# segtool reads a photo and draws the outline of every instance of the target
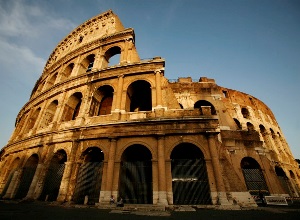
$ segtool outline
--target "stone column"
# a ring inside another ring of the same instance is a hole
[[[115,161],[114,166],[113,184],[112,187],[112,194],[115,198],[116,199],[118,195],[119,185],[119,180],[120,172],[121,162],[119,161]]]
[[[42,175],[42,171],[46,170],[43,168],[45,167],[44,164],[40,163],[37,166],[34,176],[31,183],[27,194],[25,198],[26,199],[34,199],[34,193],[41,175]]]
[[[118,84],[116,96],[116,103],[115,107],[116,106],[114,111],[120,111],[121,107],[122,95],[123,87],[124,75],[119,75],[118,82]]]
[[[114,172],[115,154],[116,151],[117,141],[116,139],[111,139],[110,142],[111,142],[109,152],[108,162],[107,166],[106,177],[105,191],[106,191],[103,203],[109,203],[111,195],[112,195],[112,191]]]
[[[208,140],[208,146],[210,151],[212,162],[213,171],[216,183],[217,194],[218,198],[218,203],[221,205],[231,205],[228,200],[226,194],[225,186],[224,183],[221,171],[221,168],[219,160],[219,155],[215,141],[215,134],[208,134],[207,138]]]
[[[162,97],[161,82],[161,70],[157,70],[155,71],[156,83],[156,101],[157,107],[162,107]]]
[[[69,179],[69,183],[67,187],[67,192],[66,199],[64,200],[68,201],[71,201],[73,196],[76,185],[77,176],[78,176],[79,169],[82,163],[76,162],[75,162],[70,165],[71,167],[72,165],[72,168]]]
[[[75,165],[74,161],[76,156],[77,150],[79,146],[79,142],[78,141],[74,141],[72,144],[72,147],[70,155],[69,162],[65,162],[65,167],[63,175],[60,186],[59,193],[57,199],[57,201],[66,201],[69,187],[71,176],[73,170],[75,166],[74,163]]]
[[[167,196],[167,200],[168,204],[172,205],[173,203],[173,199],[172,182],[172,177],[171,160],[169,159],[165,161],[166,173],[166,186]]]
[[[164,138],[164,136],[159,136],[157,140],[158,161],[158,202],[159,204],[168,205],[166,193],[166,176],[165,157]]]

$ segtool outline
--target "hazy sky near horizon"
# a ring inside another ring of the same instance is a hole
[[[296,0],[157,0],[146,1],[140,0],[91,0],[87,1],[77,0],[0,0],[0,98],[1,102],[0,115],[0,149],[6,145],[13,131],[16,117],[21,108],[28,100],[35,83],[41,75],[45,64],[49,56],[58,43],[74,29],[82,23],[92,17],[110,9],[119,17],[126,28],[133,27],[136,35],[136,46],[141,58],[152,58],[156,56],[161,56],[166,60],[165,75],[168,79],[191,76],[194,80],[204,76],[215,79],[218,85],[247,93],[263,101],[273,112],[290,147],[295,158],[300,159],[300,7],[300,1]]]

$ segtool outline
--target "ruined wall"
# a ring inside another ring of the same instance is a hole
[[[256,98],[241,92],[221,87],[212,79],[202,77],[195,83],[190,77],[180,78],[174,83],[164,77],[165,60],[158,56],[148,60],[140,60],[136,49],[133,29],[125,29],[118,18],[111,10],[88,20],[78,27],[59,43],[50,56],[29,100],[20,111],[16,119],[16,127],[7,145],[0,152],[0,196],[5,199],[34,199],[83,203],[84,194],[80,194],[85,179],[83,174],[95,178],[94,193],[88,197],[91,204],[107,204],[111,195],[118,197],[123,192],[124,166],[129,160],[144,160],[152,174],[144,172],[142,176],[150,176],[151,182],[145,183],[147,194],[143,201],[138,198],[129,198],[128,202],[159,204],[164,205],[186,203],[179,195],[186,193],[189,197],[187,204],[256,205],[251,195],[257,193],[259,186],[250,186],[245,173],[253,170],[260,176],[265,192],[272,195],[299,196],[299,170],[276,120],[270,109],[262,102]],[[203,188],[197,201],[187,192],[176,191],[181,184],[199,184]],[[176,173],[175,160],[183,167],[196,167],[198,174],[192,177],[186,176],[189,172]],[[49,181],[53,176],[56,180],[54,190]],[[118,63],[111,64],[111,57],[119,57]],[[197,165],[180,164],[183,160]],[[135,155],[134,151],[140,151],[141,155]],[[94,173],[90,170],[99,170]]]

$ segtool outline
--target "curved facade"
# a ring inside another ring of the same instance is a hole
[[[162,205],[187,204],[256,205],[252,195],[257,195],[260,189],[266,194],[299,197],[300,172],[276,120],[270,109],[262,102],[253,96],[217,85],[214,80],[202,77],[196,82],[189,77],[171,81],[164,77],[164,59],[158,57],[148,60],[140,60],[135,47],[135,38],[133,28],[124,28],[117,16],[110,10],[83,23],[58,44],[50,56],[41,75],[32,92],[30,99],[20,111],[17,117],[15,129],[7,145],[1,150],[0,173],[0,191],[2,199],[34,199],[46,201],[64,201],[82,204],[108,204],[111,196],[122,197],[126,204],[158,204]]]

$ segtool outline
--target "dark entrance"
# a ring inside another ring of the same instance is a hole
[[[152,157],[151,153],[147,148],[142,145],[134,145],[129,147],[123,152],[121,165],[120,172],[120,179],[119,196],[123,198],[124,203],[137,204],[153,204],[152,177]]]
[[[41,194],[39,199],[45,201],[45,200],[50,201],[56,201],[59,191],[61,182],[65,167],[65,163],[67,160],[67,156],[65,152],[66,151],[61,150],[61,151],[56,152],[51,161],[45,178],[43,190]]]
[[[286,193],[287,193],[291,196],[293,196],[294,193],[293,192],[292,187],[288,178],[286,175],[286,174],[282,168],[278,166],[275,166],[275,171],[278,178],[281,184],[281,185]]]
[[[173,204],[189,205],[194,204],[211,204],[211,199],[206,167],[203,153],[201,151],[199,148],[192,144],[186,143],[182,143],[174,148],[171,154],[172,183],[173,195]]]
[[[74,194],[73,201],[78,204],[83,204],[87,195],[88,200],[88,204],[92,205],[99,201],[99,197],[101,188],[102,176],[103,164],[104,156],[103,151],[96,147],[91,147],[86,150],[82,155],[83,159],[83,163],[80,167],[77,177],[77,181]]]
[[[261,170],[260,166],[257,162],[257,161],[250,157],[244,157],[241,162],[241,166],[245,180],[247,188],[251,195],[257,195],[258,192],[261,191],[265,194],[269,194],[268,188],[263,174]]]
[[[22,171],[20,180],[20,184],[18,188],[17,192],[14,198],[16,199],[20,199],[24,198],[27,194],[34,176],[38,163],[39,159],[37,154],[33,154],[27,161]]]

